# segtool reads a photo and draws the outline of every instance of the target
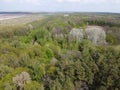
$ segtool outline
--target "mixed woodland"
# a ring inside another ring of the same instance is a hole
[[[45,15],[44,19],[31,22],[26,24],[8,25],[0,25],[0,90],[120,90],[120,14],[91,13],[72,13],[74,14],[68,13],[70,14],[63,14]]]

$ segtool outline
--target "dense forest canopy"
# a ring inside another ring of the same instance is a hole
[[[92,13],[59,13],[54,14],[42,15],[42,17],[37,15],[38,20],[30,21],[21,25],[20,23],[14,24],[14,20],[10,20],[11,23],[9,24],[2,23],[0,20],[0,90],[120,90],[120,14]]]

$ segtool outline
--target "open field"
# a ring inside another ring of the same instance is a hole
[[[39,14],[0,14],[0,25],[16,25],[21,24],[21,25],[29,23],[34,21],[43,19],[45,17],[43,15]]]
[[[0,22],[2,20],[6,20],[10,19],[19,18],[24,16],[26,15],[18,15],[12,14],[14,15],[8,14],[0,14]]]

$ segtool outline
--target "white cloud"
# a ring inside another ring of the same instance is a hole
[[[0,0],[3,2],[12,2],[16,0],[14,0]]]
[[[80,2],[82,0],[56,0],[59,2]]]
[[[109,2],[116,3],[120,3],[120,0],[56,0],[59,2],[72,2],[79,3],[77,2],[82,3],[111,3]]]
[[[38,5],[43,1],[41,0],[0,0],[0,2],[3,1],[1,2],[11,3],[15,2],[22,3],[29,3]]]
[[[1,1],[4,2],[8,2],[6,3],[15,2],[21,2],[19,3],[23,2],[21,3],[27,3],[36,4],[36,5],[41,3],[42,2],[52,2],[50,3],[55,2],[65,2],[78,3],[120,3],[120,0],[0,0],[1,3]]]
[[[18,0],[22,3],[29,3],[33,4],[40,5],[40,3],[43,1],[39,0]]]

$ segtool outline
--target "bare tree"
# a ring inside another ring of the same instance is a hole
[[[17,86],[17,90],[23,90],[24,85],[29,81],[31,80],[29,73],[25,72],[21,72],[23,73],[17,75],[14,77],[13,78],[13,84],[14,82]]]

